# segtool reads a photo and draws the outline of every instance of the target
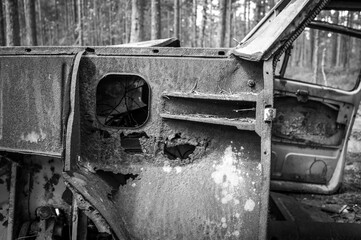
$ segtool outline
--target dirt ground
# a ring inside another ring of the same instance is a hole
[[[361,153],[348,153],[343,184],[340,189],[336,194],[330,195],[302,194],[286,194],[293,197],[299,202],[302,203],[303,207],[309,210],[308,212],[315,221],[330,222],[357,223],[361,223]]]
[[[296,194],[292,193],[286,194],[296,199],[309,214],[314,221],[331,222],[354,223],[361,223],[361,108],[360,106],[350,139],[344,174],[344,179],[341,187],[337,193],[332,195],[301,194]]]

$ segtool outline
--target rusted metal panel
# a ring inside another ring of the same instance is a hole
[[[266,105],[272,107],[272,87],[267,91],[263,90],[263,65],[230,58],[224,59],[213,59],[150,57],[109,57],[86,55],[81,62],[79,79],[80,89],[81,149],[78,161],[79,170],[65,174],[67,181],[89,201],[102,214],[118,237],[127,239],[148,238],[206,239],[214,237],[222,239],[237,239],[242,236],[246,239],[264,239],[266,231],[270,153],[270,124],[264,122],[263,110]],[[134,74],[140,76],[148,83],[151,92],[150,105],[150,114],[147,122],[140,129],[114,128],[102,125],[97,119],[96,104],[96,89],[101,79],[108,74]],[[136,134],[141,133],[138,145],[125,146],[124,136]],[[246,125],[240,125],[237,129],[226,121],[240,122],[247,118],[252,119],[253,128],[249,129]],[[140,146],[140,152],[126,152],[133,146]],[[269,74],[272,81],[272,63],[264,74]],[[255,132],[256,128],[261,129],[262,138]],[[254,82],[251,87],[248,83],[249,79]],[[188,117],[193,116],[197,121]],[[186,93],[182,97],[179,93]],[[172,118],[167,115],[178,116]]]
[[[275,120],[272,131],[274,138],[281,138],[290,140],[296,142],[301,142],[306,144],[310,144],[326,146],[339,146],[343,141],[345,134],[345,125],[338,123],[338,107],[335,106],[332,108],[326,104],[314,101],[308,101],[304,103],[299,102],[296,98],[288,97],[280,97],[276,99],[276,107],[278,111],[276,120]],[[346,114],[342,114],[343,119]]]
[[[162,47],[146,47],[142,48],[136,47],[131,47],[95,46],[93,47],[87,47],[88,50],[99,56],[151,56],[155,57],[159,56],[164,57],[181,57],[187,56],[195,58],[228,58],[230,49],[226,48],[213,49],[193,48]],[[0,47],[0,56],[26,55],[30,56],[39,55],[53,55],[57,56],[64,55],[69,55],[73,56],[79,52],[84,50],[84,47],[31,47],[33,48],[25,47]]]
[[[68,75],[71,62],[71,58],[53,57],[42,56],[36,57],[30,57],[0,56],[0,81],[1,111],[0,115],[2,132],[0,142],[0,149],[5,151],[35,153],[45,155],[60,156],[62,152],[62,111],[63,87]]]

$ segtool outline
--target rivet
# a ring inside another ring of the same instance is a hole
[[[256,85],[255,81],[253,80],[248,80],[247,85],[252,88]]]

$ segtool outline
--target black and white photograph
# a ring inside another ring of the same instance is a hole
[[[0,0],[0,240],[361,240],[361,0]]]

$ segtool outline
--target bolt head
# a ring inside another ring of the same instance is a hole
[[[256,85],[255,81],[253,80],[248,80],[247,85],[252,88]]]

